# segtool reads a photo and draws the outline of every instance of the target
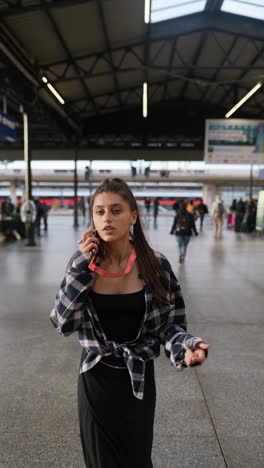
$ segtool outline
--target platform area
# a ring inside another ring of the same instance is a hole
[[[157,390],[157,402],[153,451],[153,468],[264,468],[264,238],[256,235],[238,234],[224,229],[222,240],[215,240],[209,219],[205,224],[203,233],[191,240],[184,265],[178,262],[178,250],[175,237],[169,234],[173,217],[160,217],[157,230],[153,228],[152,218],[146,228],[146,233],[153,247],[168,257],[181,284],[186,304],[189,332],[204,338],[211,346],[207,362],[202,367],[176,372],[162,351],[161,356],[155,363]],[[1,268],[0,299],[0,468],[84,468],[81,451],[77,412],[77,380],[81,349],[76,335],[66,338],[59,336],[49,321],[49,315],[68,260],[78,246],[77,241],[85,227],[81,220],[79,229],[74,230],[72,217],[52,216],[49,220],[48,234],[43,234],[37,247],[26,247],[23,240],[0,246],[0,262]]]

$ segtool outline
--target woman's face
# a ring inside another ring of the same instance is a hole
[[[117,194],[109,192],[104,192],[97,195],[95,198],[93,206],[93,217],[94,225],[101,239],[102,239],[106,242],[113,242],[122,239],[126,237],[129,238],[130,225],[135,224],[137,217],[137,211],[131,211],[130,207],[127,201]]]

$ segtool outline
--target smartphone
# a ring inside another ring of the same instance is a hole
[[[91,228],[94,229],[95,229],[94,222],[93,223],[93,218],[91,218]],[[92,254],[94,255],[96,254],[96,250],[94,247],[92,250]],[[93,233],[93,237],[97,237],[97,233]]]

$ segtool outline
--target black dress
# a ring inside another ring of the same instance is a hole
[[[78,386],[78,400],[81,440],[84,457],[87,468],[152,468],[151,455],[156,395],[153,361],[148,361],[146,365],[144,399],[140,400],[133,395],[130,377],[123,359],[112,356],[107,356],[91,369],[79,375]],[[135,339],[144,316],[145,308],[144,290],[134,293],[117,295],[91,293],[91,298],[103,329],[108,339],[119,343],[131,341]],[[84,348],[83,353],[87,353]]]

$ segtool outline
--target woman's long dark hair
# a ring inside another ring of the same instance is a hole
[[[168,281],[153,250],[148,243],[146,239],[143,231],[138,208],[134,195],[124,180],[117,178],[106,178],[99,186],[96,190],[91,199],[89,208],[91,220],[92,218],[93,206],[96,196],[101,193],[114,193],[119,195],[129,204],[131,211],[137,211],[137,219],[131,236],[135,250],[137,254],[137,263],[140,274],[149,282],[152,290],[153,296],[157,303],[161,305],[168,302],[166,295],[166,291],[168,287]],[[103,258],[106,251],[103,240],[100,244],[99,256],[100,254]]]

